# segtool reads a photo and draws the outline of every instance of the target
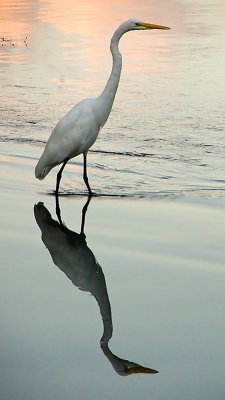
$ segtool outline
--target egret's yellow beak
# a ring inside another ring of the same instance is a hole
[[[153,24],[142,22],[137,22],[136,25],[144,28],[145,29],[158,29],[167,30],[171,28],[165,26]]]

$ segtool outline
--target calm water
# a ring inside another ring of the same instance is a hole
[[[67,226],[67,230],[60,228],[55,213],[53,196],[35,194],[23,180],[21,191],[14,187],[10,193],[3,193],[1,197],[1,250],[1,280],[0,303],[1,325],[0,344],[1,362],[0,393],[2,399],[18,400],[61,399],[135,399],[139,398],[156,400],[173,399],[223,400],[225,391],[224,374],[225,351],[224,346],[225,323],[224,314],[225,293],[224,288],[224,231],[225,211],[223,206],[196,205],[164,200],[109,200],[94,198],[88,208],[85,227],[86,239],[80,235],[81,211],[86,199],[68,196],[61,197],[61,215]],[[160,372],[157,374],[128,374],[133,366],[132,362]]]
[[[5,400],[87,399],[223,400],[225,391],[224,376],[225,354],[224,346],[225,326],[224,312],[225,250],[224,244],[225,220],[224,193],[225,184],[224,135],[225,2],[221,0],[174,0],[74,1],[8,1],[0,1],[0,84],[1,118],[0,127],[1,221],[0,311],[2,324],[0,338],[0,399]],[[86,210],[85,237],[80,233],[82,213],[87,197],[66,195],[85,192],[82,176],[82,157],[71,160],[64,173],[61,188],[65,196],[60,196],[61,216],[67,227],[61,227],[55,212],[55,200],[52,194],[57,168],[42,183],[34,179],[34,167],[54,126],[62,115],[81,99],[100,94],[112,69],[109,41],[116,27],[130,17],[171,26],[171,31],[131,32],[122,38],[120,47],[123,54],[123,68],[120,85],[110,118],[89,154],[88,162],[89,178],[95,193],[117,197],[94,197]],[[149,374],[151,368],[159,373]]]

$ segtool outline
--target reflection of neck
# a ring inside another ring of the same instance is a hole
[[[101,348],[104,354],[112,365],[114,369],[118,372],[118,370],[121,364],[124,360],[118,357],[114,354],[112,352],[109,348],[108,345],[108,340],[103,340],[103,337],[100,343]]]
[[[100,341],[108,342],[112,336],[113,329],[112,320],[111,308],[107,290],[104,274],[99,264],[96,262],[98,268],[96,268],[95,278],[93,279],[92,280],[92,287],[88,289],[95,298],[99,306],[103,324],[103,330],[104,328],[103,335]]]

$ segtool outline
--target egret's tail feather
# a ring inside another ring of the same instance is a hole
[[[40,180],[43,180],[53,167],[53,165],[43,165],[42,159],[40,159],[35,169],[35,177]]]

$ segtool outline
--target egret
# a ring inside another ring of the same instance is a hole
[[[169,27],[138,21],[140,20],[131,19],[121,24],[114,33],[111,39],[110,49],[112,54],[113,63],[111,73],[107,83],[102,93],[96,98],[88,98],[83,100],[73,107],[69,112],[65,114],[55,127],[48,140],[43,153],[39,160],[35,169],[35,177],[41,180],[44,179],[51,169],[58,165],[62,165],[57,175],[56,184],[56,193],[58,193],[62,173],[68,161],[78,155],[83,154],[83,179],[88,189],[89,195],[93,194],[88,180],[87,171],[87,154],[89,149],[96,141],[99,131],[105,124],[110,114],[119,83],[122,66],[122,57],[118,45],[121,38],[126,32],[135,30],[170,29]]]

